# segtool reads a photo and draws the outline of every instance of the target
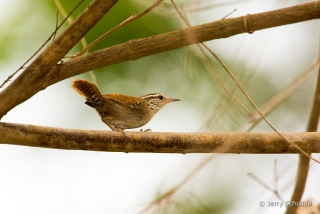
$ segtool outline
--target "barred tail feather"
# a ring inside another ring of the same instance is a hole
[[[75,79],[72,83],[71,87],[87,100],[85,103],[90,106],[94,108],[95,108],[104,104],[104,100],[97,86],[94,84],[88,81],[79,79]]]

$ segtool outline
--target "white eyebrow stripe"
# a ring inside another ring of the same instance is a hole
[[[158,96],[162,94],[159,93],[153,93],[149,94],[142,96],[142,99],[151,98],[156,98],[160,97]]]

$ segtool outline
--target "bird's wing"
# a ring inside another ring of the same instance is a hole
[[[139,100],[139,98],[133,97],[128,95],[114,94],[107,94],[103,96],[106,101],[114,102],[122,106],[134,109],[140,109],[143,107],[142,100]]]

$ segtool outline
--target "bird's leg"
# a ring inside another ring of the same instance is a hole
[[[111,129],[113,131],[121,132],[124,136],[125,134],[125,133],[123,129],[114,127],[115,126],[110,125],[106,123]],[[103,120],[103,122],[104,122],[104,121]]]

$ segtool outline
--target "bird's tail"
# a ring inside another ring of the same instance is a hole
[[[95,108],[104,104],[104,100],[97,86],[94,84],[88,81],[79,79],[75,79],[72,83],[71,87],[87,100],[85,103],[90,106],[94,108]]]

